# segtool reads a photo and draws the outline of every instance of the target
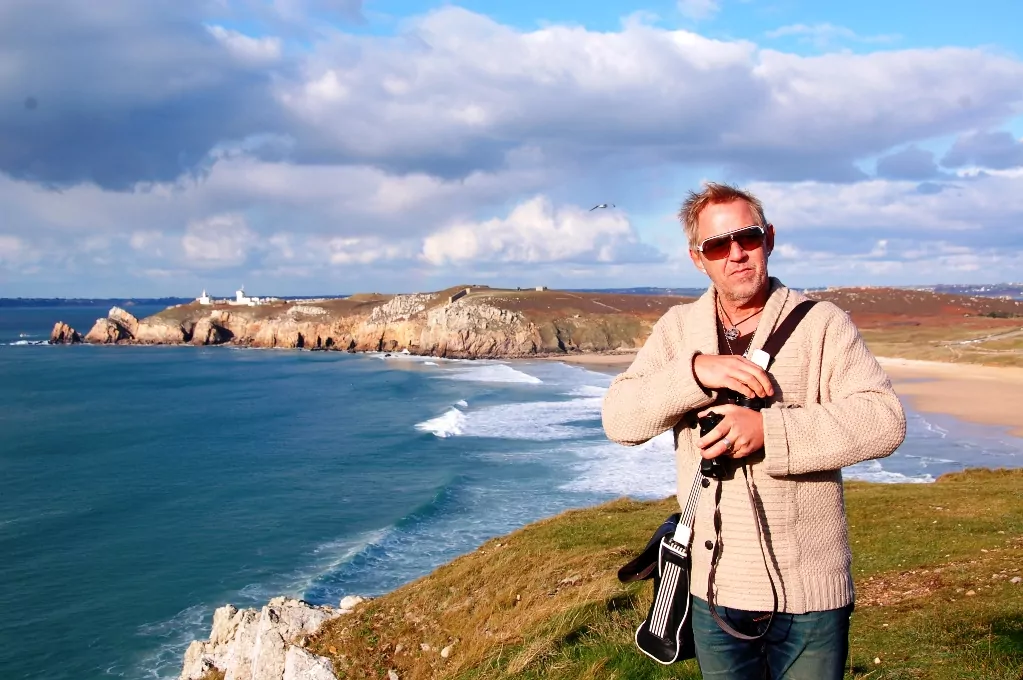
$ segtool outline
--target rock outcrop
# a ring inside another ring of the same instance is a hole
[[[124,340],[130,340],[132,337],[125,328],[112,319],[106,318],[102,318],[97,320],[92,328],[86,335],[84,339],[86,343],[99,344],[115,344]]]
[[[231,332],[219,324],[212,317],[203,317],[194,325],[190,341],[193,345],[215,345],[222,344],[230,340],[234,336]]]
[[[134,315],[119,307],[114,306],[108,313],[108,318],[122,326],[127,332],[130,337],[136,337],[139,321]]]
[[[114,344],[124,341],[130,341],[135,339],[139,324],[138,319],[128,312],[116,306],[109,311],[107,318],[98,319],[92,328],[85,337],[85,342],[97,344]]]
[[[50,344],[73,344],[82,342],[81,336],[74,328],[63,322],[57,322],[54,326],[49,339]]]
[[[186,326],[158,316],[152,316],[136,323],[136,329],[133,333],[133,340],[139,344],[179,344],[190,341],[192,325]]]
[[[180,680],[198,680],[214,669],[224,673],[225,680],[336,680],[330,660],[310,653],[303,648],[303,638],[314,633],[327,621],[349,613],[365,599],[351,595],[342,600],[339,608],[311,605],[303,601],[281,597],[275,598],[260,610],[252,609],[239,610],[230,604],[215,610],[209,640],[192,641],[185,654]]]
[[[353,351],[385,351],[458,358],[509,358],[559,354],[575,351],[608,352],[639,347],[660,315],[675,302],[672,298],[656,297],[563,294],[556,291],[505,291],[482,288],[459,288],[456,295],[448,291],[387,296],[377,294],[299,302],[283,301],[252,307],[189,304],[172,307],[140,321],[123,309],[115,307],[88,332],[84,341],[101,344],[151,344],[236,345],[252,347]]]

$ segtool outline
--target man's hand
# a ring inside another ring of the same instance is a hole
[[[701,450],[701,456],[706,459],[711,459],[721,455],[729,455],[736,459],[748,456],[764,447],[763,421],[761,412],[732,404],[725,404],[707,408],[697,415],[701,418],[712,412],[722,415],[723,419],[716,427],[698,440],[697,444]]]
[[[694,358],[693,367],[695,378],[700,385],[709,389],[730,389],[747,397],[763,397],[773,396],[773,387],[767,372],[745,357],[734,355],[715,355],[699,354]]]

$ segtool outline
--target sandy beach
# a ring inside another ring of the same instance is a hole
[[[889,375],[898,394],[909,399],[914,408],[924,412],[941,413],[976,423],[1007,427],[1013,436],[1023,437],[1023,369],[1011,367],[995,367],[972,364],[938,362],[879,357],[880,362]],[[583,365],[602,372],[617,373],[628,368],[635,356],[635,352],[616,354],[582,354],[550,358],[568,363]]]
[[[900,396],[909,397],[913,406],[921,411],[943,413],[975,423],[1009,427],[1012,435],[1023,438],[1023,368],[1001,367],[886,358],[878,359],[891,378],[896,391]]]

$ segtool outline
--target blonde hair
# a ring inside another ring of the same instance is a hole
[[[760,226],[766,227],[767,223],[762,204],[757,198],[750,193],[730,185],[721,183],[707,182],[700,193],[690,191],[679,212],[678,217],[684,229],[690,249],[697,245],[699,214],[710,205],[728,203],[738,200],[746,202],[756,217]]]

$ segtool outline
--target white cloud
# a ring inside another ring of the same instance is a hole
[[[239,214],[222,214],[195,221],[189,223],[181,242],[184,253],[189,262],[199,267],[214,266],[238,266],[246,261],[249,251],[258,246],[256,234],[249,229],[245,217]]]
[[[415,251],[415,243],[403,242],[389,242],[382,239],[370,237],[344,238],[340,237],[327,240],[326,245],[326,251],[329,255],[329,262],[333,265],[364,265],[401,259],[407,260],[413,258]]]
[[[768,38],[797,37],[802,42],[811,43],[819,48],[823,49],[845,42],[852,42],[872,44],[894,43],[902,38],[896,34],[886,34],[867,36],[863,36],[848,28],[827,23],[820,23],[812,25],[800,24],[786,25],[770,31],[765,34]]]
[[[271,64],[280,60],[282,55],[282,42],[280,38],[272,36],[256,38],[216,25],[207,25],[207,30],[236,58],[248,64]]]
[[[714,40],[690,31],[663,29],[637,15],[609,33],[555,25],[524,31],[450,5],[408,21],[396,36],[285,24],[360,13],[355,0],[281,0],[259,4],[270,27],[304,44],[302,51],[286,50],[279,38],[246,36],[202,14],[199,1],[151,7],[119,0],[116,13],[78,0],[57,23],[89,38],[59,45],[28,41],[19,28],[43,15],[26,0],[15,0],[15,18],[0,29],[0,94],[17,103],[37,77],[38,108],[1,111],[0,195],[6,213],[0,259],[33,257],[66,268],[68,278],[94,275],[97,261],[144,276],[242,266],[280,278],[377,274],[400,288],[424,272],[461,272],[570,281],[572,276],[613,285],[624,279],[672,286],[689,265],[683,253],[657,265],[661,252],[642,242],[670,232],[640,211],[665,212],[665,197],[697,173],[753,184],[780,230],[777,264],[812,262],[833,277],[844,267],[881,276],[904,276],[903,259],[960,272],[980,261],[980,272],[996,274],[1023,248],[1023,178],[1017,139],[996,129],[1023,110],[1023,61],[985,49],[943,48],[805,56],[762,47],[748,40]],[[892,36],[859,36],[843,27],[822,24],[781,27],[772,36],[879,44]],[[60,137],[69,127],[61,115],[89,111],[107,136]],[[934,138],[960,135],[949,157],[959,176],[937,169]],[[630,211],[585,213],[578,203],[613,200]],[[927,247],[911,257],[905,243],[914,241],[970,248],[967,254]],[[710,17],[720,3],[706,0],[685,8]],[[37,180],[75,179],[55,192]],[[1003,257],[977,246],[985,240],[997,243]],[[882,179],[861,181],[876,161]],[[32,57],[6,67],[19,49]],[[113,178],[100,174],[96,159],[115,171]],[[91,52],[80,45],[103,43],[109,50]]]
[[[748,186],[764,203],[767,216],[780,230],[826,230],[833,233],[888,229],[891,233],[915,235],[922,231],[934,238],[955,238],[956,233],[965,234],[974,243],[978,232],[984,232],[991,240],[1015,236],[1017,248],[1023,248],[1023,177],[991,176],[933,185],[934,191],[922,190],[919,182],[875,180],[844,184],[810,182],[790,183],[754,183]]]
[[[506,217],[476,222],[457,222],[429,236],[423,241],[422,258],[437,267],[449,263],[484,262],[544,263],[551,262],[582,262],[603,263],[656,261],[664,257],[652,247],[641,244],[626,216],[618,211],[591,211],[575,206],[556,207],[545,196],[537,196],[516,206]]]
[[[884,152],[891,147],[1004,120],[1023,108],[1023,62],[981,49],[947,48],[804,56],[765,49],[744,40],[712,40],[694,33],[629,22],[619,32],[594,33],[578,27],[549,26],[526,33],[457,7],[446,7],[413,21],[402,38],[338,35],[316,45],[296,77],[276,80],[275,95],[280,104],[307,127],[301,135],[348,160],[430,172],[461,173],[496,164],[510,148],[532,147],[563,163],[641,153],[646,161],[723,164],[762,178],[855,176],[852,161]]]
[[[683,15],[692,19],[699,20],[707,19],[718,13],[720,9],[720,0],[678,0],[677,5],[679,10]]]

